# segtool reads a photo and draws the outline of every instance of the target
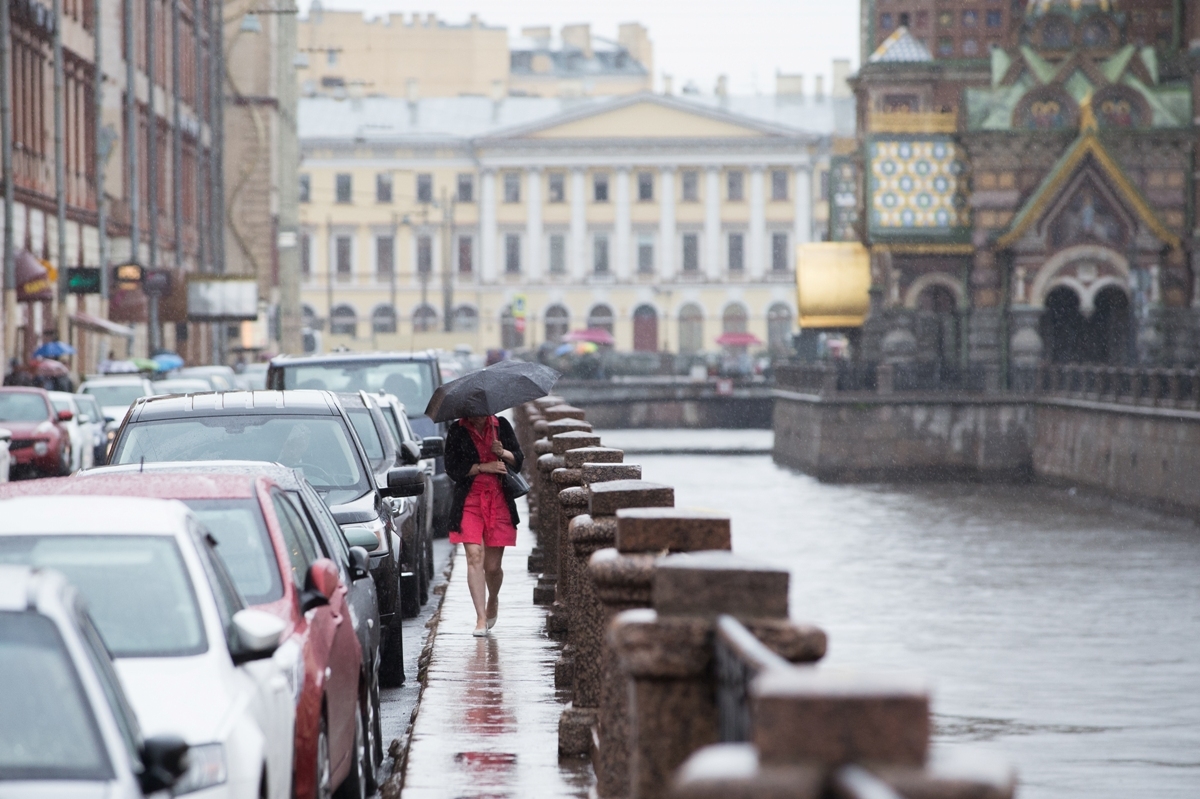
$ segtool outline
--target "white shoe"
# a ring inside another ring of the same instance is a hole
[[[472,633],[473,637],[481,638],[489,636],[489,631],[487,627],[482,629],[475,629]]]

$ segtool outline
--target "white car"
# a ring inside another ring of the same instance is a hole
[[[126,497],[36,495],[36,484],[5,486],[0,503],[0,562],[60,570],[84,595],[144,730],[151,735],[177,732],[189,743],[188,770],[174,787],[174,795],[194,794],[199,799],[286,799],[290,796],[295,703],[302,667],[295,662],[299,649],[278,646],[286,626],[277,616],[245,607],[214,547],[213,540],[185,505],[176,501]]]
[[[8,482],[11,465],[11,457],[9,453],[9,449],[12,437],[11,431],[0,427],[0,484]]]
[[[92,395],[76,393],[72,395],[81,413],[88,417],[88,421],[84,428],[91,428],[92,466],[98,466],[104,465],[106,461],[108,440],[107,433],[107,423],[100,405]]]
[[[99,403],[107,420],[106,430],[115,431],[134,402],[140,397],[151,396],[157,393],[153,388],[151,381],[139,375],[107,375],[90,377],[79,387],[78,393],[93,395]]]
[[[187,769],[187,744],[181,737],[166,735],[144,739],[106,649],[76,589],[58,572],[0,565],[0,687],[0,793],[7,799],[42,799],[46,797],[106,797],[110,799],[139,799],[154,794],[164,795]]]
[[[56,412],[70,411],[71,419],[64,419],[60,416],[61,423],[66,428],[71,444],[71,460],[70,471],[73,473],[94,467],[94,431],[90,416],[83,412],[75,400],[75,395],[67,392],[52,391],[48,394]]]

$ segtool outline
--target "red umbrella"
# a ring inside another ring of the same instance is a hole
[[[725,332],[715,340],[718,345],[729,347],[745,347],[759,345],[763,343],[758,337],[751,333],[745,332]]]
[[[37,359],[30,362],[30,371],[36,375],[48,377],[53,377],[69,375],[69,370],[65,365],[58,361],[47,359]]]
[[[561,340],[565,342],[589,342],[597,344],[610,346],[615,344],[615,340],[611,333],[606,330],[597,328],[592,329],[573,331],[564,335]]]

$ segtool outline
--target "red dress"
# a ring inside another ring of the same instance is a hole
[[[481,544],[492,547],[513,546],[516,541],[516,533],[503,490],[500,475],[481,473],[475,477],[465,501],[460,530],[450,532],[449,539],[452,544],[463,543]],[[460,419],[457,423],[466,429],[477,451],[481,464],[501,460],[491,451],[492,443],[497,440],[499,419],[492,415],[482,434],[464,419]]]

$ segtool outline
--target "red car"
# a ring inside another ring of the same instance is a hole
[[[364,758],[369,757],[361,724],[360,702],[370,701],[364,692],[369,684],[362,673],[362,654],[347,604],[347,589],[334,562],[323,555],[312,521],[292,498],[267,478],[237,474],[149,473],[100,474],[0,485],[0,498],[21,495],[119,495],[181,500],[190,507],[217,541],[217,548],[247,605],[273,613],[289,623],[283,646],[298,646],[301,652],[302,674],[290,675],[297,704],[292,793],[298,799],[330,796],[335,788],[350,797],[365,792]]]
[[[0,392],[0,426],[11,431],[10,451],[11,463],[10,472],[12,476],[63,475],[70,473],[72,457],[69,433],[60,423],[69,421],[74,417],[70,410],[56,411],[46,391],[40,388],[26,387],[1,387]]]

